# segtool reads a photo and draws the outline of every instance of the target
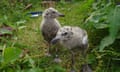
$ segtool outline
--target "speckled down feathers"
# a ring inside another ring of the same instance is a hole
[[[60,27],[60,23],[58,22],[56,18],[59,17],[60,13],[55,9],[53,8],[50,8],[46,9],[43,13],[42,17],[43,17],[40,27],[42,34],[45,40],[46,40],[49,44],[51,40],[55,37],[57,32]],[[53,12],[54,12],[54,13],[53,14]]]
[[[60,43],[65,47],[70,49],[78,47],[85,48],[89,47],[88,46],[88,39],[87,32],[84,30],[78,27],[65,26],[61,28],[60,27],[59,31],[58,31],[56,36],[53,40],[57,38],[59,38]],[[65,35],[63,34],[68,33]]]

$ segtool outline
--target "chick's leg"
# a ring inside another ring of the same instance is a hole
[[[74,52],[71,50],[70,49],[71,55],[71,71],[69,72],[76,72],[74,68],[75,62],[74,56]]]
[[[48,44],[48,48],[46,48],[45,56],[46,55],[47,56],[51,56],[50,51],[51,46],[52,45]]]
[[[59,63],[62,61],[59,57],[58,52],[58,48],[56,48],[56,52],[54,62]]]

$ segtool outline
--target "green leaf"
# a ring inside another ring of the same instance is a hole
[[[87,57],[87,62],[90,64],[95,63],[96,59],[95,55],[93,54],[88,54]]]
[[[110,36],[115,37],[116,37],[116,36],[118,33],[120,29],[120,7],[118,6],[117,6],[114,11],[113,16],[112,15],[108,18],[111,18],[109,20],[110,22],[110,26],[109,33],[110,31]],[[113,17],[111,17],[111,16],[112,16]]]
[[[12,31],[5,29],[0,29],[0,33],[3,34],[12,34]]]
[[[117,36],[117,39],[120,39],[120,32]]]
[[[57,66],[57,64],[54,68],[54,72],[66,72],[66,70],[60,66]]]
[[[12,62],[18,59],[19,58],[22,51],[21,49],[17,48],[6,48],[3,50],[3,54],[4,64],[6,64],[10,62]]]
[[[22,21],[17,21],[16,23],[17,25],[24,24],[25,24],[26,21],[24,20],[20,20]]]
[[[22,26],[18,27],[19,30],[22,29],[26,28],[26,26]]]
[[[43,69],[37,68],[32,68],[30,69],[23,72],[44,72]]]
[[[3,62],[3,58],[0,54],[0,63]]]
[[[27,54],[26,57],[28,58],[29,64],[33,69],[35,67],[34,63],[35,64],[34,60]]]
[[[101,42],[99,47],[99,51],[103,51],[104,48],[114,43],[114,42],[117,37],[117,35],[120,29],[120,7],[117,6],[112,12],[109,16],[110,19],[109,20],[110,24],[109,29],[109,35],[107,37],[103,38]]]
[[[99,51],[102,52],[104,48],[110,45],[114,42],[115,39],[109,36],[104,38],[101,40],[101,42],[99,48],[100,48]]]
[[[94,25],[96,29],[103,29],[108,28],[108,24],[96,24]]]

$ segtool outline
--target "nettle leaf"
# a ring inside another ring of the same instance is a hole
[[[110,36],[115,37],[118,33],[120,29],[120,6],[117,6],[114,11],[113,17],[111,18],[110,19],[110,24],[111,22],[109,31],[110,32]]]
[[[4,64],[6,64],[10,62],[12,62],[18,59],[19,58],[22,51],[21,49],[17,48],[6,48],[3,50],[3,54]]]
[[[120,32],[117,36],[117,39],[120,39]]]
[[[114,42],[117,37],[117,35],[120,29],[120,6],[117,6],[113,11],[113,13],[109,15],[110,20],[109,18],[110,25],[109,28],[109,36],[106,37],[102,39],[102,40],[99,47],[99,51],[103,51],[104,48],[114,43]]]
[[[89,22],[98,23],[100,18],[101,18],[100,15],[101,17],[101,13],[98,11],[93,12],[88,18],[87,18],[85,22]]]
[[[109,27],[108,24],[96,24],[94,25],[96,29],[104,29]]]
[[[102,52],[105,47],[111,45],[113,43],[115,39],[110,36],[103,38],[100,44],[99,49],[100,47],[99,51]]]

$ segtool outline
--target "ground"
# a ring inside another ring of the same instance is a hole
[[[41,65],[41,63],[47,64],[48,63],[48,67],[48,68],[57,64],[53,63],[54,55],[55,55],[55,51],[53,48],[52,52],[53,56],[51,57],[46,58],[45,55],[45,51],[48,46],[46,46],[46,43],[43,38],[40,31],[40,25],[42,17],[40,16],[36,18],[31,18],[30,21],[25,24],[26,26],[27,27],[23,29],[18,31],[19,32],[17,36],[18,36],[18,38],[16,42],[19,43],[20,43],[21,47],[22,48],[26,50],[26,49],[29,50],[29,56],[33,59],[35,60],[35,65]],[[84,20],[85,16],[86,18],[87,16],[91,10],[90,9],[90,5],[85,6],[87,5],[79,3],[77,3],[71,4],[73,3],[68,3],[68,5],[65,5],[63,8],[59,5],[57,5],[56,9],[60,11],[61,13],[65,14],[65,17],[63,18],[58,18],[58,19],[60,22],[62,26],[67,25],[75,26],[84,27],[84,24],[82,24]],[[61,59],[62,59],[62,63],[58,64],[58,66],[60,66],[66,69],[67,69],[67,72],[70,68],[70,55],[68,51],[66,50],[68,49],[60,48],[60,50],[58,54],[59,54]],[[76,68],[79,72],[80,69],[80,66],[82,62],[81,60],[80,62],[79,52],[76,53],[78,53],[76,57]],[[42,59],[42,61],[45,59],[43,58],[48,59],[48,62],[45,61],[46,62],[41,62]],[[38,8],[35,9],[36,11],[42,9],[40,10],[44,10],[44,9]],[[85,9],[80,9],[83,8]],[[86,3],[85,1],[84,3]]]

